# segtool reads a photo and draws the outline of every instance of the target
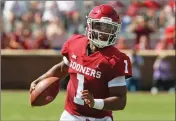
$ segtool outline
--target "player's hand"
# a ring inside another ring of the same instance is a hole
[[[36,86],[39,82],[40,81],[36,80],[32,82],[30,86],[30,93],[34,90]]]
[[[93,108],[94,104],[94,98],[91,93],[87,90],[83,90],[82,93],[82,97],[85,101],[85,102],[89,107]]]
[[[37,79],[32,82],[30,86],[30,93],[34,90],[37,84],[41,81],[46,78],[51,77],[51,75],[49,74],[44,74]]]

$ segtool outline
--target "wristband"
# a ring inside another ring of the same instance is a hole
[[[97,109],[102,110],[104,106],[104,100],[102,99],[94,99],[94,107],[93,108]]]

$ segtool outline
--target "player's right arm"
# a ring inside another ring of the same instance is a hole
[[[62,61],[54,66],[44,74],[37,79],[31,83],[30,92],[35,88],[36,84],[40,82],[42,80],[49,77],[59,77],[61,79],[65,77],[68,73],[69,61],[69,45],[70,41],[75,40],[73,39],[79,37],[78,35],[74,35],[70,37],[64,44],[62,48],[61,53],[64,57],[63,56],[63,61]]]
[[[35,89],[35,87],[37,84],[38,83],[44,79],[50,77],[58,77],[60,80],[65,77],[68,73],[68,65],[66,65],[64,61],[61,61],[61,62],[55,65],[45,73],[41,76],[32,82],[30,88],[30,92]]]

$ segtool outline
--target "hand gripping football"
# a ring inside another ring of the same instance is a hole
[[[58,93],[59,93],[60,86],[59,82],[60,84],[59,78],[57,77],[51,77],[47,78],[41,81],[37,84],[35,88],[30,94],[30,102],[32,106],[42,106],[46,105],[54,100]]]

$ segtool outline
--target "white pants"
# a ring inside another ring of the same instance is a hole
[[[65,110],[62,114],[60,120],[61,121],[112,121],[111,117],[107,117],[109,116],[102,118],[94,118],[90,117],[80,116],[72,115]]]

